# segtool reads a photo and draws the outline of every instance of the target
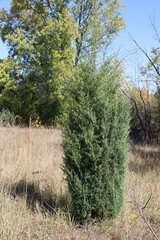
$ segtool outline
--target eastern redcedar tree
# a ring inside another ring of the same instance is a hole
[[[109,64],[105,64],[99,71],[95,71],[89,65],[82,65],[76,76],[77,83],[72,88],[70,92],[71,96],[71,103],[68,112],[68,121],[65,127],[63,140],[64,156],[64,170],[69,189],[71,196],[73,207],[74,218],[83,224],[90,219],[102,219],[106,217],[116,217],[123,205],[124,189],[126,167],[126,163],[128,147],[129,117],[129,108],[125,98],[118,92],[119,82],[116,75]]]

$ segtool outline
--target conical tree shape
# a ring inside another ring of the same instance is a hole
[[[129,113],[128,104],[126,104],[123,97],[117,92],[118,85],[116,80],[114,74],[110,74],[110,67],[106,66],[96,73],[92,71],[92,68],[88,66],[83,66],[77,75],[77,83],[71,91],[72,101],[69,110],[69,118],[64,133],[63,145],[64,151],[64,170],[72,200],[74,211],[74,216],[78,221],[83,222],[91,218],[94,219],[101,219],[105,217],[115,217],[119,212],[123,204],[124,183],[125,179],[126,161],[128,146]]]

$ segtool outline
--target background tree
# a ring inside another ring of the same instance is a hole
[[[155,120],[156,116],[156,109],[157,105],[155,96],[151,92],[150,88],[150,84],[149,82],[145,82],[141,87],[140,84],[137,85],[136,81],[128,83],[124,90],[122,90],[125,95],[130,99],[131,109],[131,116],[132,116],[130,124],[131,130],[131,139],[136,143],[141,142],[148,143],[152,143],[152,142],[156,135],[157,128]]]
[[[158,139],[160,131],[160,122],[159,118],[160,112],[160,72],[159,68],[160,62],[160,48],[158,47],[153,47],[150,54],[149,54],[142,48],[139,45],[136,41],[136,40],[131,37],[135,44],[146,57],[148,61],[146,65],[145,66],[141,66],[139,70],[140,70],[141,77],[145,83],[145,84],[149,82],[151,85],[152,83],[152,92],[153,94],[151,94],[151,88],[148,94],[148,95],[152,96],[152,98],[154,103],[152,106],[152,110],[150,104],[148,105],[150,109],[150,117],[152,114],[153,124],[153,133],[154,131],[153,137],[156,137],[158,143]],[[160,38],[156,25],[154,24],[152,20],[151,21],[151,22],[158,44],[160,43]],[[147,112],[145,103],[144,106],[145,113]],[[142,93],[140,90],[140,94],[142,97]]]
[[[16,104],[13,100],[13,106],[10,106],[10,100],[5,106],[15,110],[15,103],[19,109],[14,113],[21,115],[24,120],[28,120],[28,115],[39,116],[43,122],[50,122],[50,120],[54,120],[59,113],[66,80],[70,75],[73,63],[74,51],[72,42],[76,35],[76,26],[68,12],[67,8],[60,9],[58,13],[59,5],[59,1],[52,1],[52,5],[48,5],[48,0],[45,5],[42,1],[13,1],[11,2],[11,6],[10,14],[2,10],[1,15],[2,22],[1,27],[1,35],[3,40],[7,42],[10,49],[9,56],[14,60],[14,65],[10,71],[10,75],[12,75],[16,83],[17,92],[15,92],[14,99],[18,99]],[[2,94],[6,94],[4,90]],[[6,83],[5,88],[7,85],[7,78]]]
[[[102,0],[104,1],[96,0],[95,1],[89,0],[74,0],[73,5],[71,10],[74,18],[78,26],[78,30],[79,34],[76,39],[76,48],[75,65],[77,65],[80,59],[86,59],[91,58],[95,61],[99,52],[104,53],[108,45],[112,42],[116,35],[118,35],[119,31],[125,27],[125,24],[121,16],[120,9],[124,7],[119,0]]]
[[[72,75],[75,70],[75,66],[81,61],[94,61],[96,64],[97,55],[102,53],[119,32],[125,25],[121,16],[120,8],[123,7],[119,0],[105,0],[101,1],[97,0],[93,1],[89,0],[43,0],[24,0],[11,0],[11,10],[8,12],[3,9],[0,12],[0,35],[3,41],[6,42],[9,48],[9,58],[13,58],[13,66],[7,70],[10,79],[3,80],[3,89],[1,95],[4,97],[0,99],[2,105],[22,117],[24,121],[28,121],[30,115],[34,118],[39,117],[43,123],[52,124],[58,116],[63,115],[68,96],[66,93],[67,85],[72,84],[70,80]],[[14,91],[6,91],[8,81],[12,81],[14,78]],[[12,100],[10,102],[9,96],[11,96]],[[4,60],[3,65],[7,62]],[[3,101],[5,98],[7,101]]]

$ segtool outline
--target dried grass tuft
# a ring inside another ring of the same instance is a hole
[[[132,240],[137,239],[148,240],[155,239],[143,220],[139,215],[137,208],[132,202],[134,198],[133,185],[138,203],[143,205],[149,197],[152,189],[152,196],[144,211],[147,219],[159,238],[160,236],[160,155],[160,148],[148,146],[132,146],[129,155],[126,185],[124,208],[117,219],[111,221],[107,219],[101,222],[93,222],[85,226],[79,226],[75,224],[71,212],[72,208],[70,198],[61,168],[63,161],[63,152],[61,146],[62,132],[58,129],[30,129],[30,138],[28,138],[28,129],[15,127],[9,128],[0,128],[0,224],[0,239],[7,240],[46,239],[69,240],[115,240]]]

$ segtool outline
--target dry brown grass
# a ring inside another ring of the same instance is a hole
[[[81,227],[75,224],[70,215],[70,200],[69,196],[61,168],[63,153],[61,147],[61,131],[57,129],[31,129],[30,143],[28,139],[28,129],[13,127],[15,128],[0,128],[0,224],[0,239],[5,240],[24,240],[28,239],[47,240],[62,240],[60,239],[69,240],[108,240],[133,240],[140,239],[147,240],[154,239],[147,226],[138,214],[138,209],[130,202],[133,198],[133,191],[133,185],[137,194],[137,198],[140,203],[145,203],[150,195],[152,189],[152,197],[145,210],[146,217],[157,234],[160,238],[160,148],[154,147],[133,146],[129,154],[125,196],[125,203],[124,208],[116,220],[112,221],[106,220],[100,223],[90,223],[89,225]],[[131,220],[132,213],[138,217],[136,221]]]

